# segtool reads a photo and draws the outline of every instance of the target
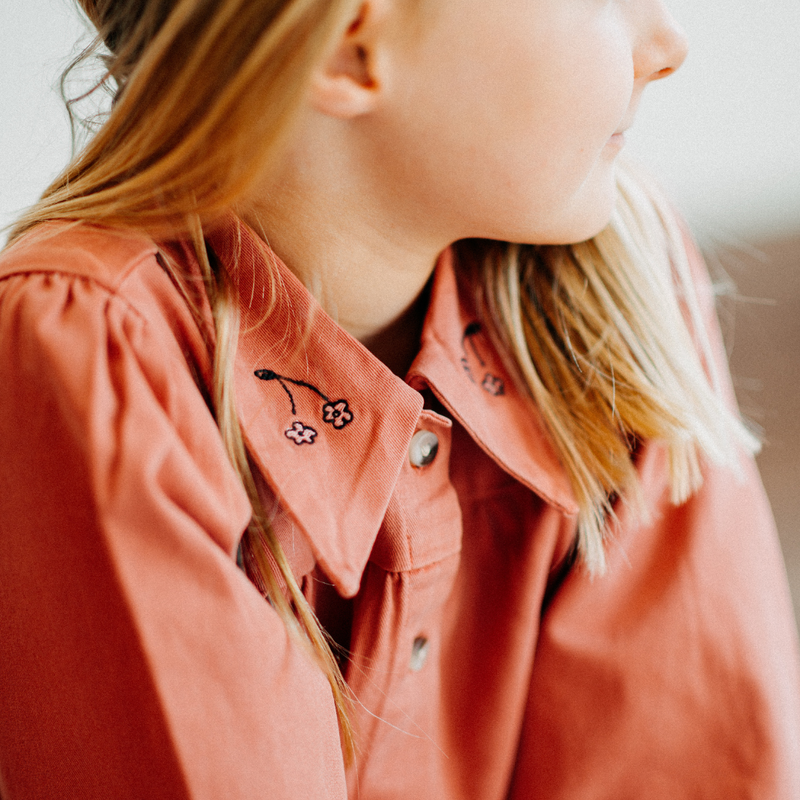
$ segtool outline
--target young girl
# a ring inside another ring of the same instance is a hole
[[[680,67],[685,39],[657,0],[81,0],[104,45],[114,109],[92,140],[17,226],[0,261],[0,790],[3,799],[277,799],[790,798],[800,797],[800,695],[794,625],[772,521],[750,457],[756,444],[738,419],[713,316],[711,290],[698,256],[670,209],[619,165],[625,135],[646,86]]]

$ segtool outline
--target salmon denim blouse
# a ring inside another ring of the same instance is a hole
[[[664,449],[647,443],[637,463],[652,516],[644,523],[622,509],[605,576],[593,578],[570,560],[578,507],[541,423],[515,388],[474,313],[459,293],[447,254],[436,267],[419,355],[402,381],[333,322],[289,271],[257,246],[251,231],[231,217],[210,236],[210,248],[223,263],[233,263],[243,318],[234,374],[238,409],[273,522],[293,569],[322,621],[351,652],[344,673],[356,699],[352,714],[358,744],[355,764],[344,769],[332,695],[324,678],[236,564],[237,546],[251,514],[201,389],[210,372],[206,341],[147,238],[96,228],[51,224],[29,234],[0,256],[0,791],[3,800],[256,800],[420,800],[589,800],[800,797],[800,686],[796,634],[774,524],[754,465],[747,460],[743,477],[708,466],[702,491],[677,508],[669,503]],[[191,273],[196,269],[188,248],[178,244],[167,251]],[[278,276],[275,296],[266,291],[268,273]]]

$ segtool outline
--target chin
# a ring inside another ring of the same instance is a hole
[[[500,202],[494,201],[491,214],[485,212],[480,224],[456,238],[479,238],[533,245],[563,245],[579,243],[591,239],[607,227],[610,222],[618,201],[618,194],[615,169],[602,171],[600,176],[595,173],[583,181],[578,189],[565,197],[554,198],[552,203],[542,203],[542,197],[525,197],[522,188],[514,201],[514,194],[510,193]],[[503,216],[497,215],[500,209]]]
[[[556,227],[546,232],[539,232],[516,238],[505,237],[504,240],[522,244],[539,245],[564,245],[575,244],[589,240],[605,229],[611,221],[613,207],[608,212],[586,220],[582,220],[580,224],[573,224]]]
[[[604,230],[610,224],[612,214],[610,210],[607,215],[603,215],[601,219],[590,224],[584,225],[565,235],[557,239],[547,244],[562,245],[575,244],[589,240],[593,238]]]
[[[573,244],[589,240],[598,234],[608,226],[616,206],[618,195],[615,180],[610,187],[604,187],[603,191],[596,193],[553,224],[549,230],[540,232],[530,244],[553,245],[562,245]]]

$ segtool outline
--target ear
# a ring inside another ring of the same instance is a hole
[[[321,113],[345,119],[352,118],[368,113],[375,107],[380,91],[380,82],[376,73],[376,36],[377,30],[375,5],[368,0],[360,6],[357,17],[352,21],[332,55],[325,61],[313,76],[310,88],[310,100],[313,107]]]

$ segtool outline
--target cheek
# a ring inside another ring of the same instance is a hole
[[[600,17],[527,21],[522,15],[512,20],[486,14],[480,25],[472,19],[467,27],[427,42],[423,52],[417,51],[411,80],[403,86],[401,101],[388,121],[390,149],[383,164],[402,158],[402,182],[413,181],[413,191],[422,202],[427,194],[435,209],[447,208],[463,226],[458,235],[524,240],[558,227],[586,201],[605,213],[614,185],[612,160],[603,150],[625,115],[633,89],[630,47],[615,25]]]
[[[564,13],[560,18],[542,20],[502,20],[495,26],[483,25],[481,38],[467,42],[471,56],[447,61],[434,102],[443,119],[464,143],[481,152],[502,171],[516,173],[526,165],[525,173],[536,173],[542,178],[551,173],[554,180],[579,180],[617,129],[627,109],[632,91],[632,62],[629,43],[611,15],[582,18]]]
[[[528,51],[527,71],[530,80],[516,80],[512,91],[504,98],[507,108],[517,113],[507,113],[509,135],[521,153],[525,153],[537,170],[542,170],[555,181],[580,182],[587,177],[592,165],[599,158],[609,138],[618,128],[628,108],[633,87],[633,72],[629,46],[615,30],[606,31],[602,27],[546,40],[540,40],[534,52]]]

